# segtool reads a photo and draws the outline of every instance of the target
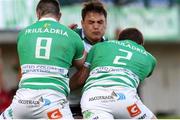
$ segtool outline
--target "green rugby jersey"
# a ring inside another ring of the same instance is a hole
[[[19,86],[20,88],[43,89],[53,89],[63,93],[63,94],[68,95],[69,91],[69,80],[67,76],[68,69],[72,65],[72,61],[75,60],[82,59],[83,55],[84,47],[80,37],[75,32],[61,24],[51,19],[43,19],[26,28],[19,33],[17,43],[18,54],[19,56],[22,73],[22,77]]]
[[[88,55],[86,61],[85,65],[89,67],[90,69],[90,75],[86,81],[85,85],[83,89],[86,90],[92,87],[97,86],[122,86],[134,88],[137,88],[140,81],[143,81],[146,77],[150,76],[156,64],[156,60],[150,53],[146,51],[144,47],[130,40],[116,41],[118,40],[110,40],[112,41],[102,42],[104,43],[99,43],[93,46]]]

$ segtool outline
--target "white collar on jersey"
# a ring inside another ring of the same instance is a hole
[[[56,21],[57,23],[56,19],[55,19],[51,17],[46,17],[42,18],[38,21],[50,20],[52,21]]]

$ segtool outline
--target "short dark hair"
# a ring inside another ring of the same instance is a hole
[[[60,11],[60,5],[58,1],[56,0],[40,0],[40,1],[37,6],[36,9],[37,12],[39,12],[40,16],[43,16],[48,14],[59,15]]]
[[[128,39],[133,41],[139,44],[143,45],[144,41],[144,39],[142,33],[136,28],[127,28],[125,29],[120,32],[118,40],[127,40]]]
[[[84,3],[84,7],[81,12],[82,20],[84,20],[86,16],[87,13],[90,12],[94,12],[102,14],[106,17],[104,18],[107,18],[107,12],[104,7],[103,3],[98,0],[92,0],[88,2],[86,2]]]

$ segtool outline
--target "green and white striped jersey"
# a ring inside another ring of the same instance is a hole
[[[69,79],[67,76],[68,70],[71,65],[73,60],[83,59],[83,55],[84,47],[82,41],[78,34],[58,22],[55,21],[50,18],[47,19],[43,18],[43,19],[28,27],[21,31],[18,36],[17,46],[20,63],[22,72],[22,76],[21,81],[19,85],[20,88],[43,89],[53,89],[63,93],[63,94],[68,95],[69,93]]]
[[[93,46],[88,55],[86,61],[85,65],[90,68],[90,74],[87,80],[83,89],[84,90],[86,90],[92,87],[99,86],[122,86],[134,88],[137,88],[140,81],[143,81],[146,77],[150,76],[156,64],[156,60],[150,53],[146,51],[144,47],[130,40],[116,41],[118,40],[111,40],[101,43],[99,43]]]

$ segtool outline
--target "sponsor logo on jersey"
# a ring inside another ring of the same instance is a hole
[[[63,108],[66,106],[64,105],[68,103],[69,102],[65,99],[61,99],[60,101],[59,99],[59,103],[62,107]]]
[[[130,78],[133,79],[135,79],[137,81],[139,81],[139,77],[131,71],[127,69],[118,67],[102,66],[104,67],[97,67],[90,72],[90,75],[95,75],[103,72],[103,73],[105,72],[112,73],[110,72],[115,73],[126,75]]]
[[[52,25],[48,23],[45,23],[43,27],[46,28],[50,27]]]
[[[145,114],[142,115],[142,116],[137,119],[144,119],[148,116]]]
[[[140,49],[139,47],[133,45],[127,41],[126,42],[112,41],[107,41],[113,43],[118,44],[131,49],[141,53],[147,56],[148,54],[144,49]]]
[[[92,118],[91,117],[95,114],[91,112],[87,110],[88,111],[84,111],[83,113],[83,117],[86,119]]]
[[[44,33],[57,34],[67,37],[69,37],[68,32],[61,29],[47,28],[48,27],[44,28],[38,28],[26,29],[25,34],[29,34],[38,33]]]
[[[140,114],[141,112],[141,111],[137,105],[136,103],[132,105],[127,107],[127,109],[131,117],[134,117]]]
[[[114,91],[110,94],[112,95],[102,96],[97,96],[91,97],[90,96],[89,101],[93,101],[100,100],[102,102],[115,102],[117,100],[125,100],[126,98],[124,94],[122,93],[115,93]]]
[[[89,97],[89,101],[99,100],[112,99],[113,99],[113,96],[95,96],[90,98]]]
[[[18,103],[23,104],[30,104],[39,105],[40,103],[40,101],[30,100],[18,100]]]
[[[43,106],[47,106],[51,104],[51,101],[48,99],[42,97],[38,100],[43,103]]]
[[[60,67],[48,65],[44,65],[32,64],[25,64],[21,66],[22,72],[22,74],[32,73],[36,74],[37,73],[45,73],[58,74],[67,75],[68,71],[67,69]]]
[[[121,93],[117,93],[113,91],[112,93],[112,97],[113,96],[118,100],[125,100],[126,98],[125,94]]]
[[[8,116],[12,118],[13,116],[13,111],[10,107],[10,109],[8,109]]]
[[[10,107],[9,109],[8,107],[7,112],[6,111],[1,114],[0,115],[0,120],[3,119],[1,120],[13,119],[13,111]]]
[[[97,116],[95,117],[91,118],[94,120],[96,120],[100,118]]]
[[[49,119],[58,119],[62,118],[62,115],[60,111],[58,110],[60,109],[56,109],[47,113]]]
[[[4,112],[0,115],[2,115],[3,119],[8,119],[5,117],[5,113]]]
[[[50,105],[51,103],[52,102],[48,99],[41,97],[40,99],[36,101],[37,100],[18,100],[18,103],[23,104],[28,104],[37,105],[35,106],[40,105],[41,102],[43,105],[44,106]]]

